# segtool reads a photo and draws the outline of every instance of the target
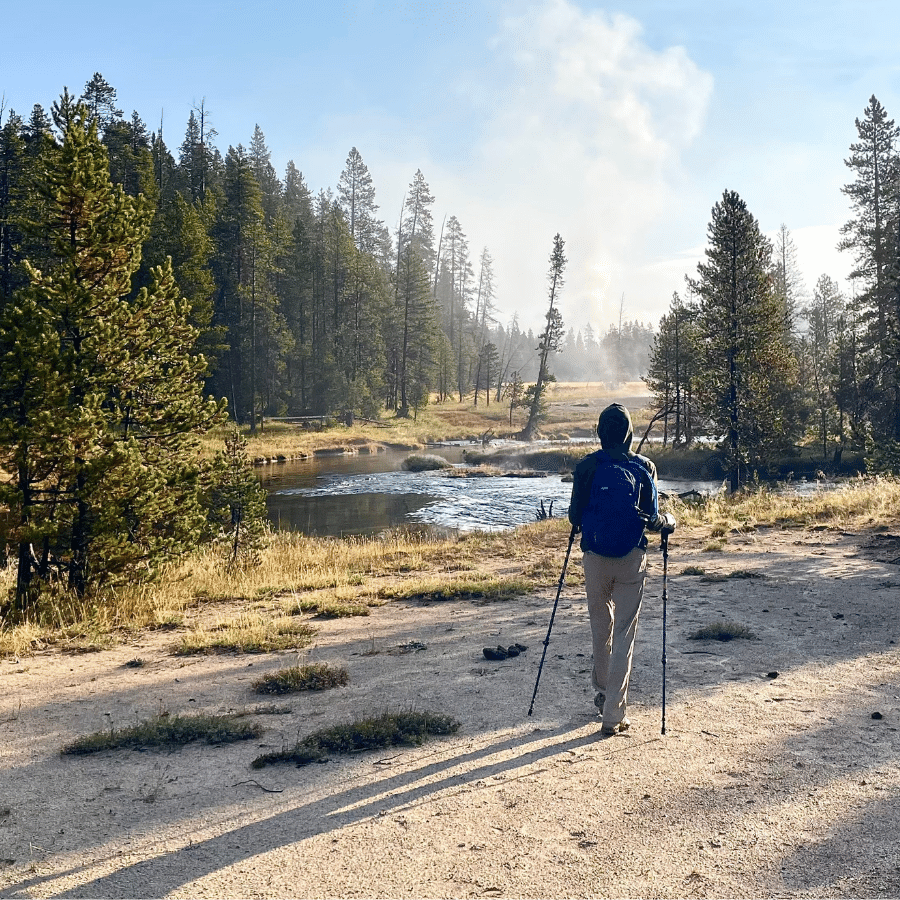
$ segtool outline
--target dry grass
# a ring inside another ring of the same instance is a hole
[[[307,623],[290,618],[270,619],[242,616],[237,619],[225,622],[210,629],[198,628],[183,635],[173,648],[172,653],[179,656],[220,653],[262,653],[298,649],[309,645],[317,631]]]
[[[496,601],[512,599],[527,593],[533,586],[533,581],[519,577],[497,577],[483,574],[466,577],[439,578],[427,577],[415,579],[383,588],[379,595],[385,598],[430,601],[467,600],[487,600]]]
[[[568,521],[556,518],[497,533],[476,533],[450,539],[398,529],[380,537],[359,537],[341,540],[309,537],[291,533],[270,534],[259,554],[259,565],[230,570],[220,552],[206,547],[163,574],[158,583],[127,588],[92,600],[80,600],[61,593],[47,595],[25,624],[0,628],[0,656],[24,655],[49,646],[81,650],[100,649],[139,629],[192,629],[181,644],[183,652],[262,652],[269,648],[296,646],[305,639],[301,631],[291,632],[284,620],[290,611],[291,628],[309,625],[297,620],[296,613],[318,615],[364,615],[370,607],[393,597],[440,599],[464,597],[487,599],[517,596],[532,590],[536,581],[554,580],[561,566],[569,533]],[[900,506],[900,480],[888,478],[852,480],[845,489],[804,496],[758,491],[733,497],[719,496],[690,504],[671,499],[666,506],[680,520],[676,540],[690,528],[710,552],[725,550],[727,535],[769,527],[812,527],[851,531],[896,527],[896,511]],[[240,600],[258,605],[254,614],[237,623],[214,622],[215,631],[207,626],[216,603],[232,604]],[[12,567],[0,571],[0,590],[9,591],[15,574]],[[506,566],[505,577],[472,573],[489,573],[492,562]],[[291,610],[299,596],[308,605]]]
[[[900,479],[884,477],[851,479],[843,488],[806,495],[779,493],[766,489],[740,493],[732,497],[723,494],[707,498],[701,503],[687,503],[677,500],[668,500],[666,508],[674,513],[681,527],[712,526],[708,536],[722,538],[732,530],[747,531],[765,527],[808,527],[823,525],[833,529],[858,531],[894,524],[900,498]]]

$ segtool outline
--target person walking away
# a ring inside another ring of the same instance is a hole
[[[630,722],[626,715],[628,688],[646,571],[647,529],[669,533],[675,530],[676,522],[672,514],[659,514],[656,467],[650,459],[632,452],[633,429],[629,411],[617,402],[603,410],[596,427],[602,448],[586,457],[575,468],[568,520],[580,533],[593,648],[592,686],[596,692],[594,703],[602,711],[602,735],[614,735],[629,729]]]

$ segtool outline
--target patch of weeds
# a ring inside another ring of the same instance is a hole
[[[737,639],[758,640],[757,636],[746,626],[728,621],[724,621],[704,626],[687,637],[692,640],[715,640],[726,642]]]
[[[298,766],[326,760],[329,753],[343,754],[397,746],[421,746],[430,736],[453,734],[459,729],[461,723],[448,716],[431,712],[406,711],[395,713],[385,713],[379,716],[320,730],[309,735],[292,748],[259,756],[252,763],[252,767],[258,769],[270,764],[292,763]]]
[[[757,579],[766,577],[765,573],[752,570],[739,569],[732,572],[728,575],[728,578],[733,579]]]
[[[682,570],[681,575],[690,576],[702,576],[706,574],[705,570],[701,567],[697,566],[687,566]]]
[[[719,540],[717,541],[713,541],[707,544],[702,548],[702,552],[719,552],[723,550],[726,542],[723,540]]]
[[[172,651],[175,656],[223,653],[260,653],[299,649],[309,645],[317,630],[306,623],[290,619],[283,619],[272,622],[251,622],[240,620],[218,626],[216,630],[198,631],[185,635]]]
[[[728,576],[722,573],[710,573],[708,574],[704,574],[701,578],[702,581],[708,583],[720,583],[728,580]]]
[[[729,528],[725,525],[720,524],[713,527],[710,532],[710,536],[715,539],[716,538],[722,538],[726,536],[729,530]]]
[[[267,694],[284,694],[312,690],[317,691],[347,685],[349,681],[348,671],[342,667],[332,667],[324,663],[318,663],[286,668],[266,675],[254,682],[253,687],[256,693]]]
[[[287,611],[289,615],[295,615],[303,613],[310,613],[319,618],[327,619],[371,615],[368,605],[357,603],[348,603],[322,598],[318,599],[309,598],[300,601],[292,606]]]
[[[535,579],[545,579],[549,576],[556,574],[560,567],[556,560],[544,557],[525,568],[521,573],[525,577]]]
[[[263,734],[263,728],[257,723],[238,721],[239,717],[233,715],[215,716],[206,715],[172,716],[166,711],[143,722],[127,728],[100,732],[77,739],[63,748],[61,752],[65,755],[82,755],[119,749],[181,746],[201,740],[209,744],[222,744],[257,738]]]
[[[124,668],[141,668],[146,664],[144,660],[140,657],[136,657],[124,663]]]
[[[486,600],[495,601],[511,599],[527,593],[532,587],[531,581],[523,578],[495,578],[487,576],[440,581],[420,581],[411,585],[399,585],[382,588],[378,595],[383,598],[428,601],[467,600]]]

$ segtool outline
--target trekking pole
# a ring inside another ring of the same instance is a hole
[[[665,720],[666,690],[666,625],[667,603],[667,569],[668,547],[668,532],[663,530],[661,536],[661,548],[663,556],[663,580],[662,603],[663,616],[662,625],[662,715],[661,734],[665,735],[666,731]]]
[[[528,716],[532,716],[539,683],[547,651],[551,631],[563,585],[570,553],[577,532],[578,526],[573,526],[570,535],[568,545],[562,570],[560,577],[556,596],[546,637],[543,642],[544,648],[538,672],[530,707],[528,711]]]

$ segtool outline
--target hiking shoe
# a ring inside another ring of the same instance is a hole
[[[508,657],[515,657],[520,655],[520,651],[516,645],[510,645],[506,650]]]
[[[483,649],[483,654],[486,659],[496,661],[504,660],[508,658],[508,653],[506,649],[498,645],[496,648],[487,647]]]
[[[599,691],[595,694],[594,701],[594,705],[602,712],[605,702],[605,694],[603,691]]]
[[[601,736],[613,736],[627,731],[630,727],[630,721],[626,718],[617,723],[604,724],[601,729]]]
[[[525,652],[528,648],[527,646],[517,642],[513,645],[521,654],[521,652]]]

